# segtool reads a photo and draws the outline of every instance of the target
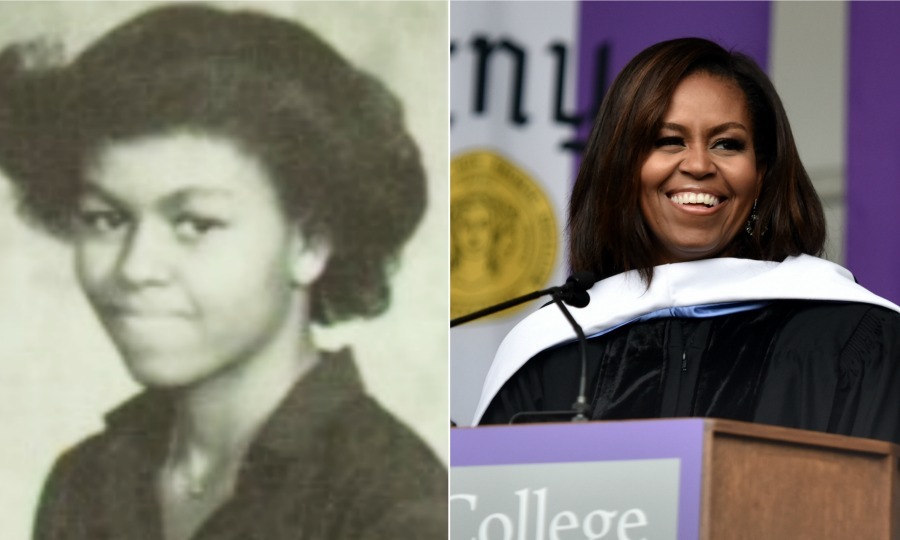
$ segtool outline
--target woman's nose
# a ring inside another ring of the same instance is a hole
[[[136,224],[126,239],[121,250],[117,268],[119,278],[128,285],[135,286],[141,286],[165,284],[170,276],[170,270],[165,239],[162,236],[162,231],[155,230],[151,223]]]
[[[716,168],[706,148],[694,146],[687,148],[683,155],[684,159],[679,163],[679,170],[683,173],[698,179],[704,178],[715,174]]]

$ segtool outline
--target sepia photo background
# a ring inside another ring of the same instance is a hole
[[[420,147],[428,179],[428,213],[406,249],[393,282],[393,300],[388,313],[376,319],[317,329],[316,340],[325,350],[351,345],[369,391],[377,400],[421,435],[446,464],[447,458],[447,411],[448,216],[448,135],[447,4],[442,2],[376,2],[372,3],[254,2],[206,2],[230,9],[252,9],[297,20],[321,36],[354,64],[379,78],[404,104],[407,126]],[[12,186],[0,170],[0,421],[5,437],[0,449],[0,506],[4,511],[0,539],[29,539],[34,510],[46,474],[59,453],[102,427],[103,414],[137,391],[75,282],[69,247],[28,225],[16,213]],[[0,45],[39,38],[62,42],[67,59],[105,32],[159,2],[0,2]]]

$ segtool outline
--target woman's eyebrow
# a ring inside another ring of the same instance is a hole
[[[670,122],[664,122],[661,127],[662,130],[668,130],[683,133],[687,131],[685,127],[679,124]]]
[[[162,197],[161,204],[170,205],[182,205],[189,202],[194,199],[228,199],[230,200],[234,198],[234,193],[230,190],[221,188],[207,187],[188,187],[177,190]]]
[[[234,200],[234,193],[227,189],[208,187],[186,187],[166,194],[153,204],[164,209],[180,208],[193,201],[214,199],[225,200]],[[85,181],[82,197],[89,196],[96,197],[106,203],[120,207],[127,207],[131,206],[127,198],[117,194],[105,187],[91,181]]]
[[[167,213],[179,211],[192,204],[203,203],[216,203],[229,202],[235,200],[235,196],[233,192],[229,190],[220,188],[194,187],[187,187],[167,194],[158,200],[154,205],[162,211]]]
[[[709,135],[717,134],[732,129],[739,129],[749,133],[749,129],[740,122],[726,122],[712,127],[706,130],[706,134]],[[664,122],[661,127],[662,130],[668,130],[680,133],[685,133],[689,130],[684,126],[680,124],[671,122]]]
[[[122,206],[126,203],[114,194],[103,187],[95,183],[88,180],[83,184],[83,188],[79,198],[79,202],[84,197],[94,197],[99,199],[103,202],[115,206]]]
[[[740,122],[727,122],[722,124],[715,126],[711,128],[706,132],[711,135],[712,135],[721,133],[730,129],[737,129],[742,130],[749,133],[749,129]]]

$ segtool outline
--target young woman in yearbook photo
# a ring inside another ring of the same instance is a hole
[[[72,246],[77,282],[131,376],[144,389],[106,415],[104,428],[63,453],[44,484],[33,529],[36,540],[140,539],[446,538],[446,470],[431,446],[366,392],[352,349],[324,350],[312,329],[378,316],[391,306],[391,277],[405,259],[403,249],[423,220],[429,195],[422,155],[407,130],[403,107],[384,83],[353,65],[310,30],[293,21],[249,11],[185,4],[154,7],[115,27],[68,60],[45,41],[9,45],[0,55],[0,160],[24,217]],[[54,403],[59,415],[78,404]],[[436,320],[434,340],[447,337]],[[444,365],[446,357],[418,359]]]

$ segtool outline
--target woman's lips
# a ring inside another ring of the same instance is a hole
[[[160,306],[138,306],[127,304],[108,304],[104,306],[103,312],[109,318],[125,320],[160,320],[181,319],[188,318],[189,314],[186,310]]]
[[[685,191],[666,194],[666,196],[674,206],[681,210],[694,215],[707,215],[716,213],[728,199],[711,193],[701,192],[689,192]]]
[[[685,205],[692,204],[698,204],[710,207],[716,206],[722,202],[724,198],[712,193],[700,192],[676,192],[667,194],[667,197],[675,203]]]
[[[133,345],[143,345],[149,343],[166,343],[184,336],[190,329],[193,323],[190,317],[176,310],[142,309],[119,309],[112,312],[106,312],[102,318],[107,328],[118,342]]]

